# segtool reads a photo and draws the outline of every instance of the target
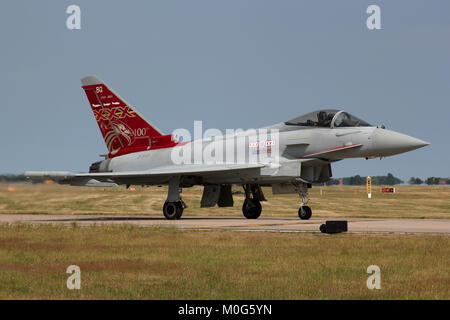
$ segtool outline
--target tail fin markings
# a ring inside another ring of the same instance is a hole
[[[102,80],[95,76],[88,76],[80,80],[83,88],[86,94],[98,125],[108,149],[108,157],[110,158],[125,154],[153,149],[171,147],[176,144],[173,140],[171,135],[164,135],[141,115],[123,99],[105,84]]]

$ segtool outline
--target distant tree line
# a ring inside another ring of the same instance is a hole
[[[14,174],[3,174],[5,175],[0,175],[0,182],[18,182],[27,181],[28,179],[22,174],[18,175]]]
[[[411,185],[418,185],[423,184],[423,180],[419,178],[411,177],[409,181],[407,182]]]
[[[342,181],[343,185],[366,185],[366,177],[361,177],[359,174],[354,176],[335,179],[330,179],[325,185],[340,185]],[[417,177],[411,177],[408,182],[411,185],[419,185],[423,184],[432,185],[450,185],[450,178],[434,177],[428,177],[425,181]],[[387,176],[372,176],[372,185],[395,185],[403,183],[402,180],[394,176],[390,173],[388,173]],[[320,183],[316,185],[324,185]]]
[[[391,173],[389,173],[385,176],[372,176],[371,179],[372,185],[395,185],[403,183],[404,182],[400,179],[396,177]],[[343,178],[343,181],[344,185],[365,185],[366,183],[366,177],[361,177],[358,175],[351,177]]]
[[[341,185],[341,181],[343,185],[366,185],[366,176],[355,175],[350,177],[345,177],[338,179],[330,179],[325,185]],[[371,179],[372,185],[396,185],[404,182],[389,172],[386,176],[372,176]]]
[[[409,184],[414,185],[419,185],[425,183],[428,185],[449,185],[450,183],[450,178],[434,177],[430,177],[428,178],[424,181],[419,178],[411,177],[409,181]]]

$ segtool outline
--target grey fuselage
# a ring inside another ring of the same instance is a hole
[[[294,181],[299,181],[307,183],[325,182],[332,176],[330,163],[347,158],[364,158],[385,157],[413,150],[429,144],[418,139],[386,129],[371,126],[363,127],[325,128],[297,126],[281,123],[269,127],[227,135],[191,141],[169,148],[151,150],[124,155],[102,161],[97,167],[95,172],[140,172],[153,169],[187,165],[241,164],[256,163],[264,166],[239,172],[215,173],[184,176],[180,186],[184,187],[199,184],[236,184],[253,183],[265,185]],[[124,178],[115,180],[118,184],[155,185],[167,183],[168,177],[155,177],[149,178],[141,177],[139,178]]]

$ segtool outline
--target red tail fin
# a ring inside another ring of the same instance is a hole
[[[85,91],[106,144],[109,152],[108,156],[113,157],[129,153],[164,147],[170,147],[175,145],[171,135],[164,135],[147,121],[133,108],[124,100],[106,85],[102,80],[95,76],[89,76],[82,79],[82,87]]]

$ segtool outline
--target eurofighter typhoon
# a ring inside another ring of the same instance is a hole
[[[391,156],[427,146],[427,142],[380,127],[376,127],[343,110],[328,109],[315,111],[263,128],[206,136],[191,140],[182,130],[175,130],[173,134],[164,134],[148,121],[137,111],[96,76],[87,76],[81,81],[108,150],[104,160],[92,163],[87,173],[60,172],[56,171],[44,172],[29,171],[24,174],[32,179],[51,179],[59,183],[77,186],[158,185],[168,185],[168,195],[163,207],[163,214],[168,219],[180,219],[186,206],[180,195],[181,189],[197,185],[204,186],[201,207],[228,207],[233,205],[232,185],[242,186],[246,196],[241,210],[247,219],[258,219],[262,210],[261,202],[266,201],[261,186],[271,186],[273,194],[298,193],[301,198],[301,205],[297,212],[300,219],[309,219],[313,213],[308,204],[308,190],[313,184],[327,182],[332,175],[331,163],[348,158],[370,158]]]

